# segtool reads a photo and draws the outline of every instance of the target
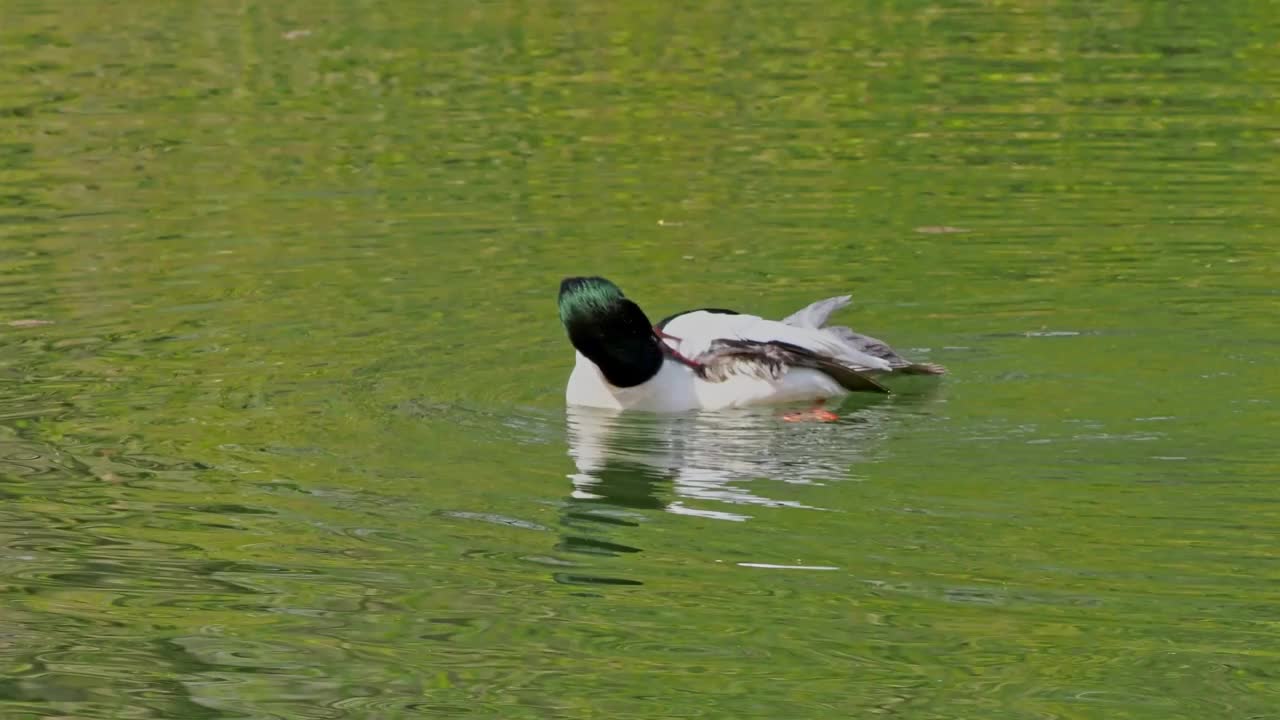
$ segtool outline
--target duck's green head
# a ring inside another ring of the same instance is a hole
[[[568,277],[561,282],[558,299],[559,315],[571,342],[577,350],[597,365],[610,383],[619,387],[630,387],[644,382],[656,374],[663,361],[662,350],[649,319],[636,303],[626,298],[616,285],[603,277]]]
[[[558,299],[560,321],[568,328],[575,322],[581,322],[596,318],[606,317],[620,312],[624,302],[629,302],[618,287],[610,281],[601,277],[568,277],[561,281]]]

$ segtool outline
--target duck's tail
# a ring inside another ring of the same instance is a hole
[[[817,301],[785,318],[782,323],[796,327],[817,329],[823,328],[853,350],[887,361],[890,365],[889,372],[916,375],[941,375],[946,373],[945,367],[935,363],[919,363],[908,360],[879,339],[857,332],[850,328],[842,326],[824,327],[833,313],[851,304],[851,295],[843,295]]]
[[[911,363],[906,366],[901,368],[896,368],[896,371],[904,374],[921,375],[942,375],[948,373],[945,367],[936,363]]]

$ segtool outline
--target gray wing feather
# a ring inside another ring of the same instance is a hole
[[[892,372],[906,374],[926,374],[939,375],[947,372],[943,366],[933,363],[917,363],[909,360],[898,353],[883,341],[842,326],[832,326],[825,329],[856,350],[890,362]],[[820,300],[786,317],[782,322],[792,326],[808,328],[822,328],[834,312],[848,306],[852,300],[850,295],[842,295]]]
[[[905,358],[894,350],[886,343],[873,337],[859,333],[847,327],[838,326],[827,328],[827,331],[837,335],[841,340],[862,352],[887,361],[891,366],[891,372],[918,375],[940,375],[946,373],[945,367],[935,363],[918,363]]]
[[[845,343],[862,352],[885,360],[895,367],[903,367],[910,364],[908,360],[896,352],[886,343],[873,337],[859,333],[847,327],[836,326],[828,328],[828,332],[837,336]]]
[[[819,328],[823,326],[834,312],[849,305],[851,301],[851,295],[844,295],[829,298],[815,302],[783,319],[783,324],[806,328]]]

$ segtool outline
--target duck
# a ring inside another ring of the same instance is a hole
[[[942,375],[947,371],[939,364],[910,361],[882,341],[846,327],[826,325],[831,314],[851,304],[851,295],[821,299],[779,321],[724,308],[707,307],[677,312],[655,323],[614,282],[600,276],[576,276],[563,279],[558,292],[558,314],[576,356],[564,395],[568,405],[623,410],[678,412],[801,402],[812,402],[811,414],[826,421],[836,417],[821,405],[854,392],[890,393],[881,380],[887,375]]]

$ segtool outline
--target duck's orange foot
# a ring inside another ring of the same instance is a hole
[[[820,407],[801,411],[797,411],[785,413],[780,417],[787,422],[803,422],[807,421],[826,422],[832,422],[838,420],[839,416],[835,413]]]

